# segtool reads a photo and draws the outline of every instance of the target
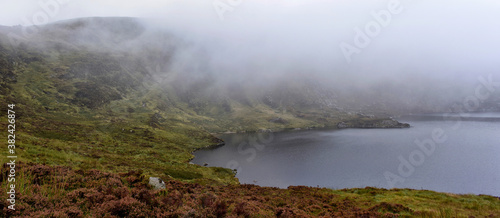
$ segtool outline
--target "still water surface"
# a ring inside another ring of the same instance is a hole
[[[243,183],[286,188],[291,185],[319,186],[337,189],[359,187],[364,187],[428,189],[442,192],[484,194],[500,196],[500,113],[477,113],[463,115],[455,114],[451,115],[435,114],[403,117],[400,121],[410,123],[412,127],[407,129],[358,129],[291,131],[267,134],[261,133],[225,135],[221,137],[226,141],[226,145],[218,148],[197,151],[193,162],[202,165],[226,167],[238,170],[237,178]]]

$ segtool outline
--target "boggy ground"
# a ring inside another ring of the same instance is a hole
[[[249,185],[225,185],[214,186],[170,180],[166,181],[166,190],[155,190],[147,183],[148,179],[140,172],[134,171],[119,174],[93,170],[74,170],[68,167],[21,163],[17,165],[18,169],[16,180],[16,211],[9,210],[6,194],[7,190],[2,190],[0,203],[1,217],[400,217],[471,217],[500,217],[500,199],[492,196],[458,195],[421,190],[397,189],[389,190],[373,188],[336,190],[298,186],[292,186],[287,189],[282,189]],[[9,165],[4,165],[1,170],[1,186],[5,189]]]

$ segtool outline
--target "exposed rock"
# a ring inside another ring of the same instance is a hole
[[[151,116],[150,121],[150,126],[157,128],[161,126],[161,122],[162,122],[166,119],[160,115],[162,114],[156,113],[155,113]]]
[[[259,129],[258,132],[265,133],[271,133],[274,132],[270,129]]]
[[[267,121],[274,123],[285,124],[289,123],[288,122],[288,121],[280,117],[276,117],[274,118],[273,118]]]
[[[272,108],[276,108],[278,106],[276,102],[273,100],[272,96],[268,95],[264,96],[262,99],[263,103],[271,107]]]
[[[156,189],[165,189],[166,185],[165,187],[165,182],[159,178],[157,177],[150,177],[149,180],[149,184],[153,186]]]
[[[337,124],[337,128],[343,129],[344,128],[349,128],[349,124],[348,126],[345,122],[341,122]]]
[[[341,122],[337,124],[337,128],[341,129],[348,128],[409,128],[410,126],[409,124],[405,123],[401,123],[396,120],[392,119],[371,119],[367,120],[357,119],[356,120],[352,120],[344,122]]]

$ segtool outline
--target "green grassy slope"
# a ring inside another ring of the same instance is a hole
[[[151,71],[148,55],[160,52],[150,47],[139,51],[126,49],[132,44],[129,40],[139,36],[144,30],[138,25],[128,31],[113,29],[113,22],[131,22],[99,20],[93,22],[105,27],[111,32],[124,31],[124,37],[114,38],[110,32],[97,29],[85,20],[81,20],[43,27],[39,34],[16,45],[10,44],[6,32],[0,32],[0,108],[0,128],[7,129],[6,104],[16,104],[16,149],[19,161],[54,166],[67,166],[75,170],[88,171],[95,168],[104,172],[121,173],[133,170],[141,170],[144,177],[155,176],[176,182],[200,184],[207,188],[238,184],[237,180],[230,169],[197,166],[189,163],[194,150],[222,143],[211,133],[234,132],[319,127],[336,127],[341,121],[354,126],[381,121],[380,119],[351,114],[334,107],[327,107],[322,96],[317,96],[311,87],[300,84],[292,84],[286,89],[267,90],[268,95],[258,95],[237,89],[229,93],[204,90],[202,82],[182,88],[183,76],[174,77],[174,82],[159,80],[156,71]],[[359,190],[335,191],[322,189],[320,193],[329,193],[362,201],[354,200],[356,207],[368,208],[385,201],[402,204],[411,209],[422,211],[440,209],[425,203],[431,198],[442,199],[451,210],[472,206],[461,214],[475,214],[486,204],[493,204],[484,215],[498,209],[498,200],[473,196],[461,196],[454,200],[449,195],[430,192],[420,192],[408,190],[408,198],[398,195],[405,190],[392,192],[377,190],[375,195]],[[275,190],[262,196],[275,200],[273,192],[279,195],[290,195],[291,191]],[[0,162],[6,163],[6,149],[1,149]],[[292,202],[285,201],[277,204],[300,207]],[[273,214],[274,210],[264,210],[263,215]],[[294,93],[295,98],[287,98],[287,93]],[[106,46],[124,47],[108,50]],[[6,131],[2,131],[0,137],[6,138]],[[6,141],[0,141],[1,147],[6,147]],[[64,194],[73,190],[59,189]],[[310,214],[319,215],[311,208]],[[418,194],[430,195],[419,198]],[[230,212],[237,209],[229,207]],[[238,189],[242,187],[229,186]],[[35,185],[27,182],[28,186]]]
[[[93,168],[119,172],[140,168],[152,175],[178,175],[179,179],[194,180],[211,179],[225,184],[235,182],[231,172],[196,166],[189,163],[191,151],[221,142],[208,132],[257,131],[263,129],[278,129],[333,126],[348,114],[331,109],[300,111],[263,101],[256,98],[243,101],[216,93],[210,95],[194,86],[187,89],[178,88],[175,84],[158,81],[148,68],[149,62],[138,55],[156,51],[151,48],[141,51],[106,50],[89,47],[102,42],[112,29],[100,30],[105,33],[84,31],[86,24],[93,31],[95,27],[83,20],[50,25],[41,28],[39,34],[16,45],[9,44],[8,35],[0,35],[0,65],[2,80],[0,105],[16,104],[18,148],[19,156],[23,161],[56,165],[65,165],[84,169]],[[117,39],[116,44],[129,42],[125,39]],[[98,20],[98,24],[117,21]],[[6,124],[6,116],[1,116],[2,124]],[[73,39],[85,35],[83,41]],[[269,121],[279,117],[279,123]],[[103,27],[114,26],[109,23]]]
[[[142,101],[151,101],[155,98],[161,98],[161,94],[155,95],[154,89],[148,90],[140,77],[141,73],[127,71],[113,59],[100,54],[74,53],[54,58],[35,49],[11,48],[4,44],[0,48],[3,83],[0,105],[16,104],[17,132],[17,151],[21,161],[58,165],[65,165],[85,169],[92,168],[120,172],[141,168],[147,173],[156,176],[170,174],[185,180],[208,179],[226,184],[236,182],[230,170],[212,169],[197,166],[188,163],[192,157],[191,152],[196,149],[220,143],[219,139],[212,136],[206,131],[190,123],[189,117],[199,118],[195,115],[191,116],[178,108],[167,112],[157,110],[154,105],[142,106]],[[6,108],[1,113],[2,126],[6,128]],[[6,155],[2,154],[3,163]]]

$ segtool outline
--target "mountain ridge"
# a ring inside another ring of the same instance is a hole
[[[204,167],[188,163],[194,150],[208,147],[222,143],[212,133],[260,131],[265,132],[299,128],[390,127],[408,127],[390,118],[391,112],[380,110],[360,110],[361,106],[350,106],[343,103],[357,100],[330,89],[316,81],[305,72],[291,72],[302,76],[292,77],[283,82],[249,75],[238,80],[223,79],[228,75],[211,69],[207,60],[191,62],[185,56],[210,57],[205,50],[193,47],[192,43],[169,32],[151,30],[133,20],[99,18],[95,19],[78,19],[57,24],[41,25],[36,33],[13,44],[8,33],[21,34],[20,27],[0,29],[0,105],[15,104],[17,135],[16,154],[21,162],[32,163],[34,167],[24,175],[35,175],[22,180],[30,187],[20,192],[28,198],[37,199],[36,187],[67,193],[66,188],[54,189],[50,182],[37,186],[36,181],[55,181],[61,179],[57,174],[47,173],[53,177],[36,177],[36,172],[50,172],[60,170],[64,167],[63,172],[71,172],[73,176],[65,184],[71,184],[71,193],[99,193],[95,196],[107,195],[97,186],[83,186],[80,175],[97,174],[116,179],[121,186],[142,184],[145,177],[159,177],[176,187],[168,189],[175,194],[176,202],[196,203],[201,197],[196,194],[196,201],[184,199],[184,190],[179,186],[194,186],[197,193],[202,190],[224,195],[224,191],[213,192],[214,188],[248,189],[267,192],[272,189],[235,185],[239,183],[232,169],[213,167]],[[354,197],[358,192],[377,193],[381,190],[358,189],[345,192],[341,196]],[[7,110],[0,110],[0,120],[3,127],[7,129]],[[143,189],[141,193],[163,196],[164,192],[154,192]],[[179,213],[190,213],[190,207],[177,207]],[[295,204],[278,202],[282,214],[289,210],[280,207]],[[299,187],[296,191],[312,192],[320,189],[303,189]],[[119,173],[129,172],[120,184]],[[271,192],[280,194],[290,194],[292,190]],[[3,149],[1,159],[5,163],[7,154]],[[300,214],[315,214],[314,209],[304,213],[302,208]],[[108,23],[106,28],[102,29],[99,24],[104,21]],[[332,191],[322,190],[326,197]],[[60,195],[54,194],[49,198],[54,200]],[[406,210],[399,211],[393,213],[408,214]],[[126,200],[140,196],[136,193]],[[457,201],[464,197],[452,198]]]

